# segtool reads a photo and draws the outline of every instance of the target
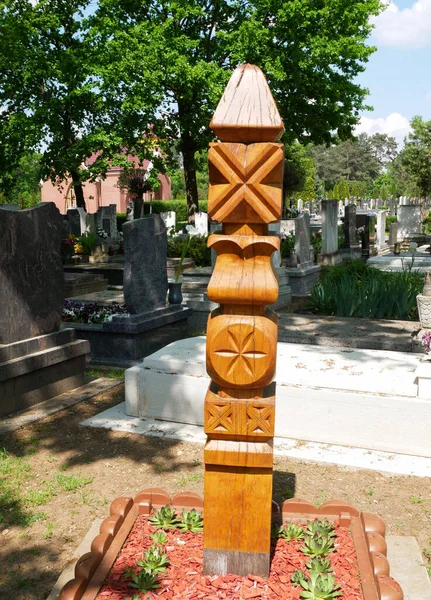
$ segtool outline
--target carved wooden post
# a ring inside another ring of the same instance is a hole
[[[222,142],[211,144],[208,157],[210,182],[208,211],[212,220],[223,222],[223,233],[211,235],[207,244],[217,252],[217,260],[208,289],[208,297],[222,306],[209,316],[207,332],[207,370],[212,380],[205,399],[205,431],[208,436],[204,454],[205,476],[204,573],[209,574],[253,574],[267,577],[269,573],[275,398],[275,384],[273,380],[276,365],[277,323],[275,314],[264,306],[276,302],[278,294],[278,282],[271,263],[271,254],[279,248],[279,238],[268,235],[268,224],[279,221],[282,207],[283,145],[274,142],[282,135],[284,128],[264,75],[257,66],[243,65],[234,71],[210,125]]]

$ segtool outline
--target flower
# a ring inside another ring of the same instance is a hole
[[[425,333],[424,333],[421,339],[422,346],[425,348],[426,352],[430,352],[431,350],[431,332],[427,332]]]
[[[107,232],[103,229],[101,228],[97,228],[96,231],[97,235],[101,238],[103,239],[107,239],[109,236]]]

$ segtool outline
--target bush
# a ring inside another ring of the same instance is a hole
[[[185,199],[180,200],[154,201],[152,203],[152,212],[155,214],[159,214],[163,212],[174,211],[176,214],[176,221],[188,221],[188,214],[187,203]],[[206,201],[199,201],[199,207],[202,212],[207,212],[207,208],[208,204]]]
[[[418,320],[416,301],[416,296],[423,288],[423,275],[415,271],[387,272],[370,267],[360,261],[354,261],[350,264],[330,267],[325,270],[321,282],[312,288],[310,303],[319,313],[348,317],[412,320]]]
[[[118,231],[122,231],[122,225],[126,222],[127,218],[127,213],[117,213],[116,216],[117,223],[117,227]]]
[[[194,261],[196,266],[199,267],[211,266],[211,251],[207,246],[208,237],[191,236],[187,255],[189,257]],[[175,237],[168,237],[168,251],[167,256],[170,258],[180,258],[182,255],[183,249],[187,242],[187,236],[177,236]]]
[[[280,252],[282,257],[283,258],[290,257],[291,255],[295,250],[295,234],[291,231],[285,238],[281,240]]]
[[[385,232],[388,233],[390,232],[390,224],[398,221],[396,216],[386,216],[385,223]]]
[[[431,234],[431,214],[430,214],[426,216],[422,222],[422,223],[424,226],[424,233],[428,235]]]

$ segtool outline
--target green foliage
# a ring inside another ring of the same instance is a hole
[[[208,238],[205,236],[176,236],[174,237],[168,237],[168,247],[167,256],[170,258],[181,258],[186,248],[186,255],[193,259],[197,267],[211,266],[211,251],[207,246]]]
[[[390,224],[396,222],[397,222],[397,216],[391,216],[387,215],[385,219],[385,232],[388,233],[390,232]]]
[[[317,519],[313,521],[308,521],[306,529],[306,535],[313,535],[317,532],[318,533],[327,535],[331,537],[336,537],[336,532],[334,526],[325,518],[321,520]]]
[[[302,539],[304,536],[304,532],[303,528],[299,526],[294,523],[290,523],[286,526],[280,526],[278,533],[278,537],[284,539],[288,540],[297,539]]]
[[[291,581],[293,585],[298,586],[302,586],[302,582],[306,580],[306,575],[302,570],[298,569],[296,570],[295,570],[291,577]]]
[[[365,107],[366,91],[355,82],[375,48],[365,43],[371,31],[370,16],[378,14],[382,7],[380,0],[365,0],[358,2],[324,0],[318,4],[313,0],[294,0],[279,4],[269,3],[265,0],[228,0],[200,3],[193,0],[141,3],[134,0],[101,0],[93,21],[105,85],[111,97],[118,93],[124,99],[123,106],[137,136],[146,128],[139,126],[140,120],[152,123],[154,132],[169,152],[173,145],[176,153],[182,152],[189,212],[197,210],[197,188],[195,176],[199,161],[197,155],[214,137],[209,128],[211,118],[233,68],[247,62],[260,66],[267,75],[285,124],[287,141],[312,139],[317,143],[327,143],[337,136],[345,139],[352,133],[359,111]],[[152,103],[155,99],[159,103],[155,108]]]
[[[295,250],[295,234],[291,231],[281,242],[280,250],[282,258],[285,258],[291,256],[291,255]]]
[[[28,208],[34,206],[41,201],[40,185],[41,173],[40,155],[38,153],[27,152],[20,159],[16,167],[0,175],[0,189],[4,189],[0,203],[7,203],[18,204],[21,209]]]
[[[161,585],[158,581],[158,575],[147,571],[145,569],[141,569],[138,573],[129,568],[127,568],[125,573],[126,577],[131,578],[132,581],[128,583],[128,586],[137,589],[141,592],[153,591],[161,587]]]
[[[330,574],[324,574],[318,573],[311,571],[309,577],[304,578],[301,582],[301,586],[305,589],[300,594],[300,598],[304,600],[332,600],[342,595],[341,586],[337,584],[334,577]]]
[[[96,236],[93,232],[89,232],[77,238],[77,244],[81,245],[83,250],[82,254],[91,254],[91,252],[95,246],[96,244]]]
[[[314,558],[318,556],[324,556],[331,552],[335,551],[333,537],[329,534],[321,533],[320,531],[316,531],[313,535],[305,535],[304,540],[304,544],[301,548],[302,552],[311,558]]]
[[[176,212],[176,221],[187,222],[188,215],[187,210],[187,204],[186,200],[182,199],[176,199],[178,200],[160,201],[152,201],[152,212],[155,214],[159,214],[163,212],[172,211]],[[207,202],[200,202],[199,205],[202,212],[207,212]]]
[[[422,223],[424,226],[424,233],[428,235],[431,233],[431,213],[430,213],[423,219]]]
[[[310,240],[312,247],[313,245],[314,254],[316,255],[320,253],[321,252],[322,244],[322,237],[321,232],[313,232],[312,231]]]
[[[421,196],[424,197],[431,194],[431,121],[424,121],[420,116],[415,116],[410,123],[412,130],[409,134],[402,153],[401,158],[402,164],[416,185]]]
[[[306,563],[306,566],[309,571],[313,571],[317,573],[329,573],[333,571],[329,558],[320,556],[317,556]]]
[[[346,265],[341,265],[325,269],[321,282],[313,287],[310,300],[311,306],[321,313],[325,314],[349,317],[392,319],[404,320],[409,319],[417,320],[416,295],[420,293],[423,287],[423,275],[414,271],[392,272],[385,272],[368,266],[360,261],[354,261]]]
[[[157,574],[164,573],[169,565],[167,554],[163,552],[162,546],[155,545],[151,545],[145,552],[142,560],[137,561],[136,564],[141,567],[147,572],[153,574]]]
[[[153,534],[150,535],[150,537],[155,543],[160,544],[166,544],[168,540],[166,535],[165,533],[161,531],[158,531]]]
[[[180,522],[178,528],[182,531],[186,531],[199,532],[203,530],[203,521],[202,514],[194,509],[188,511],[183,509]]]
[[[117,227],[118,231],[122,231],[122,227],[123,225],[127,220],[127,213],[123,213],[119,212],[121,213],[116,213]]]
[[[155,510],[153,515],[149,517],[149,521],[158,529],[162,529],[166,530],[170,529],[174,529],[178,526],[179,521],[174,510],[169,505],[165,505],[167,506],[162,507],[159,511]]]

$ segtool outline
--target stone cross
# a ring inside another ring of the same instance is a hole
[[[204,427],[208,437],[204,452],[205,484],[204,573],[269,576],[275,405],[275,385],[273,381],[276,366],[277,322],[275,314],[264,307],[275,302],[278,296],[278,282],[271,265],[271,256],[280,246],[279,238],[268,234],[268,225],[281,219],[284,147],[275,141],[282,135],[284,128],[264,75],[257,66],[243,65],[235,70],[212,119],[211,126],[221,142],[209,144],[209,191],[208,212],[211,219],[222,223],[222,233],[211,235],[207,244],[217,252],[216,264],[207,291],[209,299],[220,304],[220,308],[210,314],[207,331],[207,370],[212,380],[204,402]]]

